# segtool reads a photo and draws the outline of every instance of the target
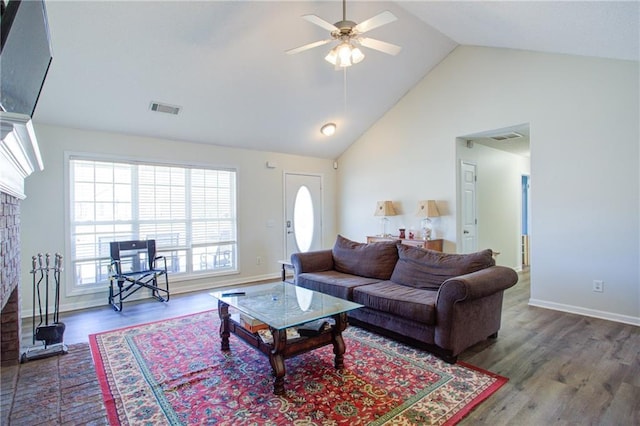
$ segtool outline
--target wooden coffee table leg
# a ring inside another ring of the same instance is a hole
[[[344,368],[344,354],[346,350],[344,340],[341,333],[346,329],[347,324],[346,313],[333,316],[336,322],[332,332],[333,354],[334,352],[335,356],[334,364],[336,369],[340,369]]]
[[[271,328],[273,339],[273,348],[269,356],[269,360],[273,370],[274,380],[274,395],[280,395],[284,394],[284,378],[286,373],[283,354],[286,346],[286,330],[278,330]]]
[[[230,332],[229,320],[230,316],[228,309],[229,305],[219,300],[218,303],[218,310],[219,316],[221,320],[220,329],[219,333],[221,338],[221,350],[226,351],[230,350],[229,342]]]

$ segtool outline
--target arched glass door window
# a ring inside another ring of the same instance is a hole
[[[301,253],[302,252],[306,252],[310,249],[312,242],[314,230],[314,222],[313,203],[310,190],[304,185],[299,188],[295,198],[294,209],[294,232],[296,243]]]

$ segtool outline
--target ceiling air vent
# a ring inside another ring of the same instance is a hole
[[[507,140],[520,138],[524,136],[516,132],[511,132],[502,135],[490,136],[490,139],[498,141],[503,141]]]
[[[167,114],[177,115],[181,109],[181,107],[157,102],[151,102],[150,106],[150,110],[156,112],[169,113]]]

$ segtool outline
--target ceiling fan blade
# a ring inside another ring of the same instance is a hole
[[[360,37],[359,40],[360,44],[363,46],[386,53],[392,55],[396,55],[401,51],[401,47],[393,44],[381,41],[376,39]]]
[[[332,41],[332,39],[328,39],[326,40],[322,40],[311,43],[295,48],[285,51],[285,53],[291,55],[296,54],[309,49],[324,45]]]
[[[339,29],[334,25],[317,16],[318,15],[308,14],[310,15],[306,15],[302,16],[302,18],[331,32]]]
[[[383,25],[387,24],[396,20],[398,18],[389,11],[385,11],[371,18],[356,25],[354,28],[357,32],[361,34]]]

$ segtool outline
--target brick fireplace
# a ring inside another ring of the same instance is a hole
[[[20,342],[21,338],[21,272],[20,239],[21,226],[20,217],[20,202],[27,197],[24,190],[24,180],[34,172],[43,170],[44,167],[31,119],[28,115],[7,112],[0,110],[0,260],[0,366],[18,364],[21,354]]]
[[[5,366],[19,363],[20,353],[21,325],[20,272],[20,199],[0,191],[0,234],[1,238],[0,253],[0,301],[2,309],[0,316],[0,365]]]

